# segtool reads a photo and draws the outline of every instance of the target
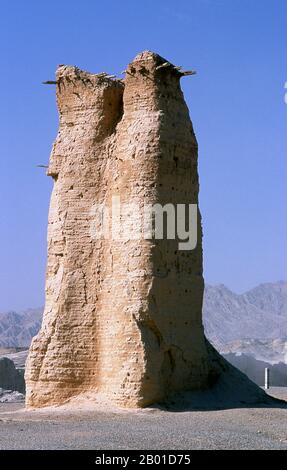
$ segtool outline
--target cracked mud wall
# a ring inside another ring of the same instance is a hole
[[[104,240],[91,238],[92,210],[95,203],[104,203],[111,207],[112,196],[119,195],[122,203],[154,204],[179,203],[196,204],[198,200],[197,143],[179,82],[182,74],[172,66],[157,68],[166,61],[152,52],[143,52],[130,64],[123,81],[81,71],[75,67],[60,66],[57,71],[57,100],[60,117],[59,131],[51,155],[48,173],[54,180],[49,216],[48,237],[48,256],[45,311],[41,331],[31,344],[26,371],[27,393],[27,406],[39,406],[62,403],[72,397],[90,391],[103,395],[109,400],[122,406],[143,406],[162,400],[176,391],[205,389],[218,371],[211,357],[204,335],[202,323],[202,301],[204,285],[202,271],[201,223],[198,224],[198,244],[194,251],[178,251],[178,240]]]

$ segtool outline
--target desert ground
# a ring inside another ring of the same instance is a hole
[[[68,409],[61,407],[29,411],[25,410],[23,403],[4,403],[0,405],[0,449],[119,449],[169,449],[287,449],[287,403],[280,402],[272,406],[245,407],[232,409],[203,411],[170,411],[159,408],[147,408],[142,410],[94,409]],[[268,394],[287,401],[287,388],[271,388]]]

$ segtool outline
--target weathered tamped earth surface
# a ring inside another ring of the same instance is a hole
[[[128,66],[124,80],[113,79],[105,74],[91,74],[70,66],[59,66],[56,76],[57,100],[60,118],[59,131],[51,155],[48,173],[54,180],[49,216],[48,235],[48,257],[45,312],[41,330],[32,343],[26,369],[27,405],[34,407],[63,403],[72,398],[85,394],[93,401],[102,400],[127,407],[140,407],[161,401],[179,391],[208,389],[222,376],[232,398],[236,388],[236,397],[244,401],[266,400],[264,394],[242,375],[222,360],[205,339],[202,322],[202,303],[204,283],[202,272],[202,237],[200,215],[198,211],[197,246],[192,252],[178,250],[178,239],[135,239],[125,236],[120,240],[113,238],[95,238],[92,234],[94,204],[105,204],[111,211],[112,197],[119,196],[122,204],[152,205],[157,204],[198,204],[197,142],[180,86],[181,71],[153,52],[143,52]],[[137,224],[138,212],[130,212],[131,223]]]
[[[30,411],[24,409],[22,404],[0,404],[0,449],[96,449],[100,450],[111,449],[162,449],[166,450],[195,449],[287,449],[287,405],[248,407],[220,410],[175,411],[156,408],[148,408],[135,410],[95,410],[80,406],[76,409],[46,408]],[[278,398],[287,399],[286,389],[271,389],[270,393]]]

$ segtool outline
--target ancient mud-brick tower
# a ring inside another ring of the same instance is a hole
[[[48,238],[48,257],[45,312],[41,330],[31,345],[26,374],[28,406],[39,406],[60,403],[85,392],[92,392],[122,406],[142,406],[161,400],[174,391],[207,388],[215,373],[202,325],[202,304],[203,292],[201,228],[199,219],[197,248],[191,251],[178,251],[178,240],[133,240],[95,239],[91,234],[94,203],[104,203],[110,207],[112,197],[120,195],[121,203],[155,204],[178,203],[197,204],[198,198],[197,143],[179,82],[183,73],[155,53],[145,52],[138,55],[128,67],[124,81],[115,79],[103,74],[91,74],[69,66],[59,66],[56,77],[57,99],[60,117],[60,128],[51,156],[48,173],[55,180],[49,215]]]

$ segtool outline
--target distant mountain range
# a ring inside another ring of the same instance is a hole
[[[43,309],[41,308],[34,309],[30,309],[20,312],[9,311],[11,312],[0,313],[0,348],[10,348],[29,347],[33,336],[35,336],[40,329]]]
[[[241,295],[236,294],[223,285],[212,286],[207,285],[205,290],[203,314],[206,335],[219,351],[223,353],[243,353],[271,363],[280,362],[285,362],[287,357],[287,282],[279,280],[279,282],[262,284]]]
[[[255,288],[241,295],[236,294],[223,285],[211,286],[207,285],[205,290],[203,314],[206,334],[210,340],[218,346],[223,346],[232,341],[240,339],[256,339],[267,340],[279,338],[287,338],[287,282],[282,281],[275,283],[270,283],[262,284]]]
[[[204,299],[203,318],[207,336],[220,352],[227,354],[231,353],[235,354],[242,353],[270,363],[287,362],[287,281],[278,281],[280,282],[262,284],[243,294],[239,295],[233,292],[223,285],[206,286]],[[24,348],[29,346],[32,338],[40,328],[43,308],[25,310],[21,312],[13,312],[0,313],[0,348]]]

